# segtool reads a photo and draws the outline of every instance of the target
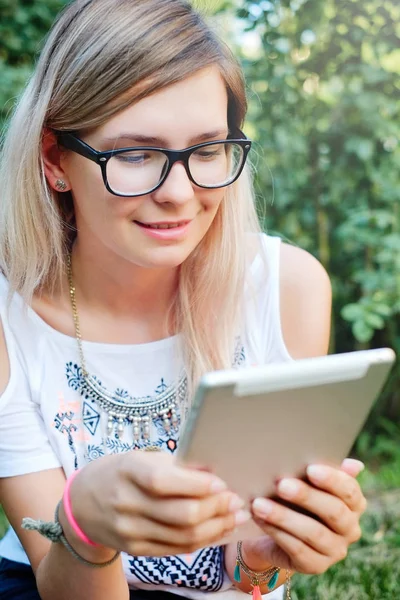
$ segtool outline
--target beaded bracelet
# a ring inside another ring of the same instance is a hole
[[[243,560],[242,551],[242,541],[238,541],[237,546],[237,550],[236,565],[234,571],[234,580],[239,583],[241,582],[241,570],[247,575],[253,588],[252,592],[253,600],[262,600],[260,585],[267,584],[267,587],[270,591],[274,589],[280,574],[280,567],[272,566],[263,571],[255,571],[249,568]],[[286,600],[291,600],[291,572],[286,569]]]
[[[22,521],[22,528],[26,530],[36,531],[54,543],[62,543],[67,550],[80,562],[92,568],[101,568],[106,567],[114,563],[119,557],[120,553],[118,550],[116,553],[111,559],[102,563],[96,563],[89,561],[78,554],[65,537],[62,527],[59,521],[59,509],[61,501],[56,506],[54,522],[47,522],[40,520],[36,520],[29,518],[24,518]]]

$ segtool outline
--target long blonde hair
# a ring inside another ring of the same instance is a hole
[[[45,127],[76,132],[101,125],[113,115],[148,95],[211,65],[217,65],[226,83],[228,94],[228,123],[231,130],[242,125],[247,107],[243,77],[237,61],[190,4],[182,0],[75,0],[60,15],[50,32],[34,73],[16,108],[3,144],[0,178],[0,266],[12,289],[20,293],[28,303],[38,289],[49,290],[60,285],[65,268],[65,258],[71,239],[72,195],[55,193],[46,183],[41,155],[41,142]],[[189,380],[192,384],[206,371],[231,366],[233,341],[239,330],[246,266],[246,235],[258,228],[249,173],[246,169],[239,180],[227,190],[213,224],[204,239],[181,267],[180,284],[175,306],[177,328],[183,335],[184,353]]]

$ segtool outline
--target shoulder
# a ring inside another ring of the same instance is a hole
[[[324,268],[317,259],[307,252],[297,247],[282,243],[280,254],[280,300],[282,331],[288,351],[293,358],[302,358],[326,354],[328,350],[330,333],[331,309],[331,286],[329,278]]]

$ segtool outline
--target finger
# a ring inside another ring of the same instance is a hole
[[[148,556],[154,557],[173,556],[190,553],[194,551],[189,549],[185,546],[171,545],[171,543],[159,543],[148,540],[142,540],[135,543],[123,550],[131,556],[145,557]],[[210,546],[215,544],[220,540],[216,539],[206,545]]]
[[[132,459],[129,463],[127,476],[134,484],[138,486],[147,493],[155,497],[204,497],[208,495],[218,493],[226,489],[226,484],[220,479],[211,473],[191,469],[179,466],[166,454],[158,452],[156,457],[153,453],[137,453],[141,455],[139,457],[134,456],[136,453],[132,453]]]
[[[352,476],[336,468],[324,465],[311,465],[307,467],[307,476],[311,483],[319,488],[324,490],[329,493],[342,499],[352,511],[360,512],[364,512],[366,507],[366,501],[358,483]]]
[[[173,544],[184,549],[184,552],[192,552],[221,540],[228,532],[232,532],[239,523],[243,522],[243,516],[239,513],[221,517],[216,517],[195,526],[191,526],[182,528],[169,526],[143,518],[135,519],[134,526],[134,530],[131,535],[132,539],[130,542],[132,548],[139,554],[138,546],[149,541],[159,544],[169,544],[173,539]],[[251,516],[247,513],[246,520]]]
[[[333,531],[350,539],[358,539],[359,533],[358,517],[345,503],[341,498],[317,489],[305,482],[295,479],[283,479],[278,484],[277,491],[279,497],[311,513],[323,521]]]
[[[364,463],[358,460],[349,458],[347,458],[342,462],[341,469],[349,475],[353,477],[357,477],[364,469],[365,467]]]
[[[265,533],[270,536],[283,551],[289,556],[292,570],[307,574],[320,574],[326,571],[333,563],[332,559],[320,554],[306,544],[301,540],[282,530],[271,525],[264,524],[262,527]]]
[[[244,503],[238,496],[230,492],[220,492],[222,493],[202,498],[178,499],[148,497],[143,504],[142,513],[146,517],[165,524],[182,527],[189,526],[194,526],[217,516],[226,516],[239,510],[243,507]]]
[[[290,534],[299,539],[320,554],[330,557],[334,554],[336,548],[341,548],[347,545],[344,538],[335,533],[323,524],[309,516],[306,516],[269,499],[259,498],[253,502],[254,514],[259,524],[263,525],[265,524],[274,526]]]

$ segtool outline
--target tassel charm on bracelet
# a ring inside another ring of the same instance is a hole
[[[237,545],[237,554],[236,563],[234,571],[234,582],[241,583],[241,571],[243,571],[248,577],[253,588],[252,593],[252,600],[262,600],[262,596],[260,586],[265,584],[270,592],[276,587],[280,572],[280,568],[273,566],[264,571],[257,572],[250,569],[243,560],[242,553],[242,543],[240,540]],[[286,571],[286,600],[291,600],[291,590],[290,581],[291,575],[290,571]]]

